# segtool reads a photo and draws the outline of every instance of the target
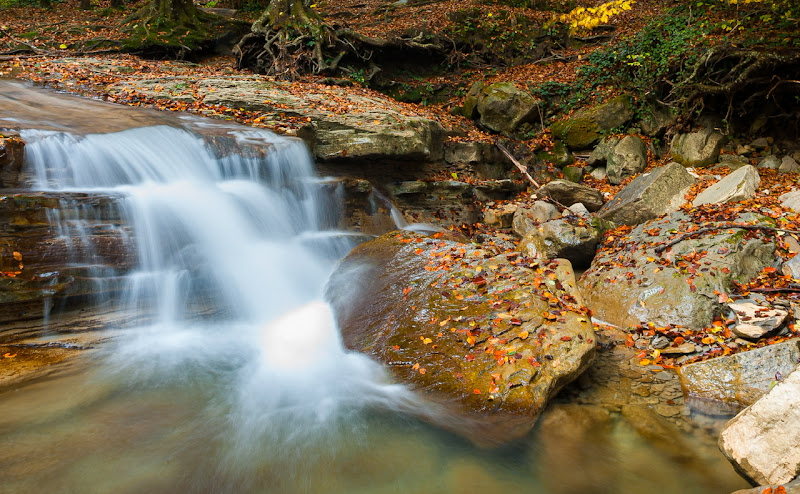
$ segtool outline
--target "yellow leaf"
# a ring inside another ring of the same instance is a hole
[[[518,335],[520,338],[520,339],[524,340],[528,338],[529,334],[529,333],[526,329],[525,331],[521,331]]]
[[[425,345],[432,343],[432,339],[430,338],[425,337],[421,337],[422,340]]]
[[[643,366],[646,366],[651,364],[651,361],[648,359],[644,359],[640,360],[639,364]]]
[[[67,45],[62,43],[62,44],[59,45],[59,48],[62,49],[67,49],[68,47]]]

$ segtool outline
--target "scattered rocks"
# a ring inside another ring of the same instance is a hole
[[[729,422],[720,435],[720,448],[737,469],[741,473],[758,484],[781,484],[791,482],[800,472],[800,408],[796,407],[800,400],[800,373],[793,372],[779,382],[760,399]]]
[[[704,129],[696,132],[685,134],[679,134],[674,137],[671,143],[671,157],[677,162],[683,165],[693,167],[702,167],[710,165],[717,162],[725,138],[722,134],[711,129]]]
[[[724,178],[701,192],[692,203],[695,207],[706,204],[713,204],[739,202],[755,197],[756,190],[760,183],[760,177],[756,168],[750,165],[746,165],[732,172]]]
[[[530,231],[522,240],[519,245],[519,250],[530,257],[538,259],[545,259],[562,258],[567,259],[575,266],[583,267],[589,265],[594,257],[597,246],[604,230],[583,219],[569,221],[564,219],[556,219],[544,223],[539,227]]]
[[[549,197],[562,204],[567,207],[577,203],[582,203],[590,211],[596,211],[600,209],[605,202],[602,193],[593,188],[571,182],[567,180],[553,180],[540,188],[536,193],[540,197]]]
[[[542,223],[558,217],[559,213],[557,207],[549,202],[541,201],[535,201],[533,205],[529,208],[518,208],[514,214],[513,223],[514,232],[521,237],[525,236],[530,232],[538,227]]]
[[[716,400],[741,408],[752,404],[765,393],[776,380],[776,376],[786,376],[794,370],[800,357],[800,344],[797,339],[785,342],[708,360],[685,365],[679,369],[679,373],[683,389],[690,399]]]
[[[597,213],[598,217],[619,224],[635,225],[658,217],[667,213],[676,211],[685,201],[683,197],[686,191],[696,180],[682,165],[673,162],[636,178],[600,209]]]
[[[781,161],[778,157],[773,155],[769,155],[760,160],[758,164],[758,169],[779,169],[781,165]]]
[[[552,134],[572,150],[587,149],[600,140],[604,134],[613,129],[620,127],[630,121],[634,115],[632,100],[629,96],[622,95],[612,99],[605,103],[591,108],[580,110],[567,119],[554,123],[551,127]]]
[[[787,155],[782,158],[780,165],[778,169],[780,172],[787,173],[797,173],[800,169],[800,164],[792,157]]]

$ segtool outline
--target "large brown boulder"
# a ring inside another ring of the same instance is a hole
[[[530,430],[549,399],[586,369],[594,355],[596,342],[591,323],[578,295],[571,266],[564,260],[530,261],[515,253],[496,255],[468,244],[406,232],[393,232],[358,246],[340,263],[330,280],[328,292],[347,348],[365,353],[388,366],[395,377],[460,417],[449,416],[441,425],[455,430],[479,444],[497,443],[522,436]]]

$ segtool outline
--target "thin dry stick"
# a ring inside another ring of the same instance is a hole
[[[522,165],[519,161],[515,159],[504,145],[499,142],[495,142],[496,145],[504,154],[520,171],[535,187],[539,188],[542,186],[538,184],[528,172],[526,167]]]
[[[665,244],[655,248],[655,253],[660,253],[673,246],[687,239],[700,234],[715,231],[727,229],[761,230],[776,232],[785,232],[800,235],[800,231],[790,230],[765,226],[735,224],[723,224],[715,226],[703,228],[684,234]]]

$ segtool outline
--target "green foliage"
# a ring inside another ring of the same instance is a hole
[[[446,30],[445,35],[454,40],[460,50],[466,54],[469,59],[495,64],[499,61],[503,64],[510,65],[529,59],[537,44],[537,38],[543,34],[538,23],[525,15],[518,13],[500,12],[496,13],[484,11],[478,8],[459,10],[449,16],[454,25]]]
[[[560,12],[569,11],[574,7],[575,1],[573,0],[483,0],[483,4],[495,4],[504,5],[512,7],[536,9],[537,10],[547,10]]]

